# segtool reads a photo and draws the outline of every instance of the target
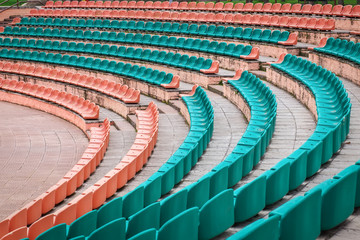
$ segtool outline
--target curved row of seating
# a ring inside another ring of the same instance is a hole
[[[236,183],[259,161],[267,146],[273,133],[276,113],[276,103],[275,98],[271,91],[254,76],[246,71],[238,81],[238,86],[242,85],[240,93],[246,95],[246,100],[252,109],[250,122],[244,137],[240,140],[231,157],[222,162],[211,171],[196,182],[173,194],[159,202],[151,201],[147,201],[141,197],[145,204],[140,202],[132,205],[132,211],[123,212],[122,217],[128,218],[126,233],[126,238],[135,239],[141,236],[147,239],[209,239],[217,235],[229,227],[234,224],[234,195],[233,190],[227,189]],[[130,199],[133,201],[143,194],[141,189],[141,193],[132,192],[130,194],[134,196]],[[148,231],[154,228],[158,234],[151,237],[148,236]],[[177,166],[171,166],[175,168],[175,178],[177,172],[183,174],[183,167],[176,171]],[[115,221],[115,217],[109,220]],[[190,165],[186,168],[190,169]],[[187,148],[191,147],[189,144]]]
[[[68,71],[60,70],[49,68],[36,67],[32,65],[28,64],[22,64],[7,62],[0,62],[0,71],[24,75],[39,77],[53,80],[84,87],[90,89],[109,95],[126,103],[139,103],[140,99],[140,91],[122,84],[111,81],[105,79],[95,78],[91,76],[75,73]]]
[[[58,29],[45,29],[43,32],[43,29],[39,30],[25,32],[25,31],[18,32],[7,29],[3,32],[0,32],[0,35],[30,36],[35,37],[47,37],[73,39],[86,40],[99,40],[111,42],[135,44],[143,44],[152,46],[156,46],[191,50],[223,55],[246,59],[258,59],[259,55],[259,48],[248,45],[229,43],[213,41],[189,38],[180,38],[146,34],[144,35],[139,33],[135,34],[131,33],[126,34],[122,32],[118,33],[114,32],[84,31],[80,30],[76,31],[63,29],[61,31]],[[86,45],[83,43],[69,43],[68,46],[67,51],[75,51],[78,49],[83,49]],[[104,45],[110,55],[112,54],[114,49],[118,49],[115,55],[117,55],[118,50],[124,51],[124,48],[120,47]],[[198,68],[209,69],[213,62],[210,58],[207,63],[209,64],[202,66],[197,66]],[[50,41],[38,40],[37,43],[44,43],[44,47],[51,48]],[[35,40],[30,39],[26,42],[35,48],[37,48]],[[5,40],[1,43],[5,46],[7,44],[11,45],[12,41],[3,39]],[[22,47],[26,40],[18,41],[19,47]],[[125,53],[121,53],[122,57],[126,57]],[[150,55],[150,50],[145,53]],[[99,44],[94,44],[97,46],[102,46]],[[244,31],[249,33],[252,31]],[[66,45],[66,42],[61,44]],[[87,46],[91,45],[89,42]],[[60,48],[60,42],[58,48]],[[149,57],[148,55],[143,57]]]
[[[133,191],[122,197],[116,198],[100,207],[100,208],[82,216],[68,227],[64,224],[57,225],[41,234],[35,239],[46,239],[50,238],[57,239],[64,239],[77,237],[83,235],[90,239],[98,239],[107,236],[112,237],[116,236],[117,239],[125,239],[126,233],[125,227],[126,219],[129,217],[127,229],[135,229],[130,231],[137,231],[139,221],[137,217],[129,218],[133,214],[147,206],[158,209],[161,204],[157,200],[161,195],[166,193],[187,174],[196,163],[199,157],[205,149],[212,135],[213,127],[213,110],[205,92],[200,87],[194,86],[193,90],[189,95],[181,97],[186,102],[190,117],[190,130],[188,135],[181,146],[165,164],[151,177]],[[163,239],[168,236],[166,232],[173,231],[171,227],[164,227],[163,233],[158,233],[164,235]],[[156,216],[152,216],[147,221],[156,224]],[[69,236],[69,229],[73,226],[74,229]]]
[[[359,17],[359,5],[353,7],[352,5],[338,5],[324,4],[326,5],[318,4],[293,4],[287,3],[283,4],[279,3],[251,3],[253,2],[245,3],[237,3],[235,4],[231,2],[227,3],[219,2],[216,3],[212,2],[171,2],[166,1],[162,2],[158,1],[100,1],[89,1],[85,2],[79,1],[47,1],[44,8],[91,8],[130,9],[149,9],[172,10],[211,11],[224,11],[247,12],[274,13],[281,13],[308,14],[331,15],[336,16]]]
[[[152,84],[164,87],[165,88],[179,88],[179,78],[170,73],[168,74],[150,68],[140,67],[137,65],[125,64],[122,62],[111,61],[91,58],[79,57],[74,55],[70,56],[66,54],[57,54],[33,51],[25,51],[19,50],[15,51],[14,49],[9,50],[5,48],[0,51],[0,58],[9,59],[14,59],[40,62],[70,66],[102,71],[117,74],[122,76],[129,77]]]
[[[332,17],[331,19],[310,17],[301,17],[281,16],[275,15],[273,16],[257,14],[244,14],[204,13],[170,12],[135,10],[128,11],[126,10],[58,10],[31,9],[29,16],[35,16],[42,17],[47,16],[51,17],[80,18],[104,18],[127,19],[139,19],[167,21],[201,22],[214,23],[243,24],[241,25],[258,25],[280,27],[284,27],[304,29],[311,29],[328,31],[335,29],[335,21]]]
[[[54,26],[59,27],[84,28],[91,28],[118,29],[140,31],[158,32],[195,35],[225,38],[249,40],[253,41],[268,42],[276,44],[276,43],[284,45],[297,45],[297,34],[284,31],[265,29],[266,30],[248,28],[244,29],[240,27],[235,28],[230,26],[228,27],[224,26],[188,24],[186,23],[154,22],[132,21],[102,20],[98,19],[94,21],[91,19],[86,20],[82,19],[38,18],[24,18],[20,19],[14,19],[13,23],[17,25],[34,26],[45,26],[50,27]],[[6,32],[20,32],[20,29],[12,29],[8,28],[3,30]]]
[[[229,238],[229,240],[248,240],[252,239],[265,240],[290,239],[298,240],[305,239],[313,239],[317,238],[322,230],[328,230],[334,228],[344,221],[353,213],[354,209],[360,207],[360,199],[359,180],[360,174],[360,160],[354,164],[348,167],[336,175],[331,179],[326,180],[308,191],[302,196],[297,197],[289,201],[276,209],[271,211],[268,218],[258,220],[247,226],[240,231]]]
[[[29,44],[26,39],[19,39],[15,38],[11,39],[4,39],[0,38],[0,47],[20,47],[21,49],[28,48],[45,50],[49,50],[84,53],[118,57],[145,61],[158,63],[196,71],[206,70],[210,69],[215,62],[210,59],[205,59],[202,57],[184,55],[177,53],[162,51],[138,48],[128,47],[120,46],[122,47],[88,43],[89,44],[71,42],[73,44],[66,42],[38,40]],[[219,71],[218,64],[215,73]],[[244,45],[241,45],[243,50]],[[213,49],[210,46],[209,49]]]
[[[83,118],[88,120],[93,119],[99,119],[99,107],[93,103],[89,101],[72,94],[64,92],[60,92],[51,88],[49,88],[30,83],[26,83],[22,81],[11,80],[5,79],[1,79],[0,86],[1,89],[22,94],[40,99],[54,103],[60,105],[69,109],[77,113]]]
[[[360,43],[355,43],[355,42],[344,39],[337,38],[337,40],[331,37],[329,38],[325,38],[321,39],[319,46],[318,46],[312,49],[318,52],[328,54],[344,59],[348,60],[357,64],[360,64],[359,51],[360,53]]]
[[[97,127],[90,128],[90,133],[91,133],[88,146],[80,160],[73,167],[58,183],[51,187],[45,192],[21,209],[17,211],[1,222],[0,223],[2,233],[7,232],[10,236],[14,231],[16,232],[20,231],[22,234],[27,231],[27,226],[33,223],[43,215],[52,210],[55,206],[61,202],[68,196],[72,195],[78,187],[82,186],[85,180],[89,178],[90,174],[94,172],[102,160],[109,144],[110,124],[109,120],[105,119],[103,123]],[[27,236],[27,234],[17,238],[19,239]]]
[[[92,226],[87,225],[89,222],[80,228],[79,225],[85,217],[82,216],[99,207],[120,188],[124,186],[128,180],[132,179],[139,170],[145,165],[155,146],[158,134],[158,117],[159,113],[155,104],[151,102],[146,110],[136,111],[137,119],[137,134],[134,143],[128,152],[114,169],[110,170],[106,175],[92,186],[87,189],[80,195],[69,203],[52,214],[38,219],[42,215],[37,215],[38,218],[32,217],[37,221],[27,228],[22,226],[9,232],[4,238],[14,235],[22,234],[21,238],[26,237],[34,239],[43,232],[56,225],[63,223],[69,224],[68,231],[69,237],[90,230]],[[107,221],[100,216],[102,212],[99,208],[98,222],[102,225],[101,221]],[[102,131],[91,129],[94,135],[99,135]],[[89,142],[94,145],[93,138]]]

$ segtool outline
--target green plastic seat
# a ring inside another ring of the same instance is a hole
[[[126,222],[125,218],[121,218],[114,220],[102,226],[94,231],[89,235],[87,239],[90,240],[95,240],[99,239],[106,240],[116,239],[121,240],[125,240],[126,238]]]
[[[93,210],[93,211],[87,213],[82,216],[71,223],[68,229],[67,238],[72,238],[80,236],[84,236],[86,237],[96,230],[97,226],[97,210]]]
[[[126,237],[129,238],[134,236],[135,235],[148,229],[159,229],[160,227],[160,202],[155,202],[131,216],[130,215],[127,227],[127,233]]]

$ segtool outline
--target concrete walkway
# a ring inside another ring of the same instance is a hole
[[[0,102],[0,112],[1,112],[0,125],[0,221],[25,205],[44,192],[50,187],[57,183],[78,161],[86,148],[88,144],[88,139],[82,131],[70,123],[53,115],[40,111],[26,107],[5,102]]]

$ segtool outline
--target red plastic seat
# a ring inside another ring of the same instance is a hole
[[[296,28],[299,22],[300,18],[296,17],[291,17],[289,20],[287,27],[292,28]]]
[[[312,6],[310,13],[313,14],[320,14],[322,9],[322,5],[320,4],[316,4]]]
[[[153,19],[157,20],[161,19],[162,15],[162,11],[157,11],[153,12],[152,20]]]
[[[251,19],[252,15],[250,14],[246,14],[243,16],[242,23],[242,24],[249,25],[251,24]]]
[[[71,1],[70,6],[72,8],[77,8],[79,4],[79,1]]]
[[[96,1],[94,5],[94,8],[103,8],[103,6],[104,2],[102,1]]]
[[[245,3],[236,3],[233,8],[232,11],[237,11],[238,12],[243,10],[244,4]]]
[[[219,23],[224,22],[225,16],[225,14],[223,13],[217,13],[214,18],[214,22],[215,22]]]
[[[169,1],[165,1],[161,3],[160,8],[160,9],[164,9],[165,10],[169,9],[170,4]]]
[[[253,25],[259,25],[261,24],[260,19],[261,19],[261,15],[257,14],[253,14],[250,19],[250,24]]]
[[[161,18],[165,20],[170,20],[170,12],[168,11],[164,11],[162,14]]]
[[[120,6],[120,1],[114,1],[112,2],[110,7],[113,8],[119,8]]]
[[[103,6],[103,8],[111,8],[112,1],[104,1]]]
[[[325,15],[330,15],[332,11],[333,8],[331,4],[325,4],[324,6],[323,4],[320,14]]]
[[[78,3],[78,7],[81,8],[86,8],[86,6],[87,2],[85,1],[81,1]]]
[[[300,14],[301,12],[302,4],[293,4],[290,11],[292,13]]]
[[[251,12],[253,9],[254,4],[252,3],[246,3],[243,8],[242,11],[247,12]]]
[[[140,1],[136,2],[135,8],[138,9],[143,9],[145,4],[145,2],[143,1]]]
[[[215,6],[214,2],[208,2],[205,6],[205,10],[210,11],[214,9],[214,4]]]
[[[138,2],[134,1],[129,1],[127,4],[126,8],[132,8],[130,9],[136,8],[136,3]]]
[[[57,8],[61,7],[63,2],[61,1],[57,1],[54,3],[54,7]]]
[[[127,8],[128,2],[126,1],[121,1],[119,4],[119,8]]]
[[[291,4],[290,3],[287,3],[283,4],[280,10],[281,13],[290,13],[291,11]]]
[[[86,7],[90,8],[94,8],[95,6],[95,1],[87,1],[86,3]]]
[[[233,19],[233,23],[241,24],[243,21],[243,15],[241,14],[235,14],[234,18]]]
[[[224,11],[232,11],[232,10],[234,6],[235,5],[231,2],[229,2],[225,4],[223,8]]]
[[[342,12],[341,11],[341,16],[351,16],[351,14],[350,14],[352,10],[353,6],[352,8],[352,5],[346,5],[345,7],[344,5]]]
[[[52,1],[47,1],[44,7],[45,8],[50,8],[54,7],[54,2]]]
[[[214,6],[213,10],[218,11],[222,11],[224,7],[224,3],[222,2],[217,2]]]
[[[303,17],[304,18],[300,18],[298,23],[297,28],[306,29],[307,27],[307,25],[309,18]]]
[[[202,11],[206,9],[206,2],[198,2],[196,5],[196,10],[201,10]]]
[[[281,3],[275,3],[272,5],[271,12],[274,13],[279,13],[281,9],[282,5]]]
[[[332,9],[332,10],[329,15],[340,16],[342,15],[342,13],[344,6],[342,5],[335,5]]]
[[[179,12],[171,12],[170,14],[170,18],[172,21],[176,21],[179,20],[179,16],[180,16]]]
[[[269,15],[261,15],[260,20],[260,25],[267,26],[269,25],[270,17]]]
[[[209,22],[214,22],[215,20],[215,13],[209,13],[205,15],[205,19]]]
[[[331,18],[330,19],[326,19],[325,22],[324,26],[323,26],[322,30],[330,31],[335,29],[335,19]]]
[[[172,2],[169,7],[169,9],[177,10],[176,9],[178,8],[179,4],[179,2],[175,1],[176,2]]]
[[[252,11],[253,12],[262,12],[263,4],[264,3],[256,3],[253,8]]]
[[[309,18],[306,26],[307,29],[317,29],[315,28],[317,21],[320,19],[313,18]]]
[[[275,15],[273,16],[271,16],[269,22],[269,26],[278,26],[279,24],[279,16]]]
[[[271,12],[272,4],[273,3],[265,3],[262,8],[262,12],[267,12],[265,13]]]
[[[198,14],[195,12],[191,12],[188,14],[187,21],[196,22],[197,20]]]
[[[316,22],[315,26],[312,26],[311,21],[309,28],[311,29],[322,30],[325,24],[325,20],[324,18],[320,18],[316,20]]]
[[[281,16],[279,19],[278,26],[282,27],[286,27],[288,26],[289,18],[288,16]]]
[[[301,10],[301,13],[304,14],[311,14],[311,10],[312,6],[311,4],[307,4],[303,5],[303,6]]]
[[[213,61],[212,64],[209,69],[200,69],[201,72],[207,74],[215,74],[219,72],[219,62],[217,61]]]
[[[160,9],[161,7],[162,2],[160,1],[155,1],[153,4],[153,9]]]
[[[197,3],[195,2],[189,2],[187,6],[187,10],[195,10],[197,7]]]
[[[181,10],[187,10],[187,8],[188,2],[180,2],[178,6],[178,9]]]
[[[233,14],[226,14],[224,18],[224,22],[227,23],[232,23],[235,15]]]
[[[71,2],[69,1],[64,1],[61,7],[63,8],[67,8],[70,7]]]
[[[353,7],[351,12],[350,15],[352,17],[360,17],[360,5],[357,5]]]

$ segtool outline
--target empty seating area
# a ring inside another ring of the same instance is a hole
[[[43,78],[84,87],[106,94],[124,102],[125,103],[139,103],[140,99],[140,91],[122,84],[111,81],[107,81],[106,79],[95,78],[91,76],[73,73],[62,70],[53,69],[49,68],[35,68],[35,66],[28,64],[14,64],[10,62],[0,62],[0,68],[1,72],[15,73],[18,74]]]
[[[355,33],[360,32],[360,5],[273,3],[146,1],[47,1],[45,5],[20,9],[7,9],[0,27],[0,101],[37,109],[64,119],[80,129],[88,141],[87,148],[71,164],[58,162],[65,172],[39,192],[29,189],[26,202],[8,200],[9,204],[19,206],[16,211],[0,220],[0,240],[23,240],[127,239],[131,240],[234,239],[329,239],[337,237],[350,240],[360,234],[355,226],[360,220],[353,212],[360,207],[360,140],[359,110],[360,78],[360,41]],[[18,171],[9,162],[24,158],[15,151],[0,159],[0,166],[7,171]],[[7,141],[9,129],[0,125],[0,143],[14,144],[17,149],[17,136]],[[52,153],[51,147],[44,152],[28,153],[28,159]],[[25,184],[38,176],[18,177],[16,184]],[[75,155],[73,149],[63,148],[60,155]],[[5,186],[14,183],[6,181],[7,174],[3,174],[5,180],[0,179],[0,183]],[[36,135],[40,130],[34,128],[30,133]],[[30,147],[36,149],[37,144],[35,140]],[[45,168],[41,171],[59,171]]]
[[[310,29],[328,31],[335,29],[335,20],[331,19],[310,17],[302,17],[282,16],[274,15],[274,16],[255,14],[229,14],[217,13],[219,14],[189,13],[185,12],[179,13],[175,12],[175,13],[155,11],[148,11],[138,10],[139,11],[114,10],[54,10],[34,9],[30,11],[29,16],[38,17],[61,17],[72,18],[76,17],[87,18],[101,18],[124,19],[158,20],[172,21],[191,22],[226,23],[230,24],[251,25],[259,25],[277,27],[284,27],[304,29]]]
[[[353,7],[352,5],[335,5],[327,4],[323,5],[319,4],[293,4],[287,3],[283,4],[279,3],[244,3],[226,3],[220,2],[216,3],[212,2],[173,2],[163,1],[165,2],[157,1],[154,2],[150,1],[89,1],[85,3],[80,1],[47,1],[44,8],[83,8],[85,9],[90,8],[100,9],[104,8],[111,9],[148,9],[171,10],[194,11],[214,11],[237,12],[252,12],[276,14],[303,14],[307,15],[310,14],[334,16],[359,17],[360,9],[358,5]]]
[[[264,29],[266,30],[247,28],[244,29],[240,27],[235,28],[230,26],[201,25],[184,23],[180,24],[176,22],[172,23],[168,22],[164,23],[160,22],[127,21],[107,20],[101,20],[99,19],[94,21],[90,19],[86,20],[82,19],[39,18],[18,18],[13,20],[13,24],[23,26],[34,26],[59,27],[86,28],[109,29],[118,29],[136,31],[154,32],[174,34],[180,34],[226,38],[244,40],[248,40],[275,43],[286,45],[296,45],[297,41],[297,34],[285,31],[281,32],[277,30]],[[17,28],[9,29],[5,29],[5,33],[16,33],[21,34],[22,31],[25,32],[25,28],[21,30]],[[30,28],[26,31],[29,32]]]
[[[44,100],[52,102],[65,107],[75,112],[85,119],[98,119],[99,115],[99,107],[89,101],[86,100],[65,92],[59,92],[55,90],[41,86],[29,83],[1,79],[1,89],[26,95],[38,98]]]

